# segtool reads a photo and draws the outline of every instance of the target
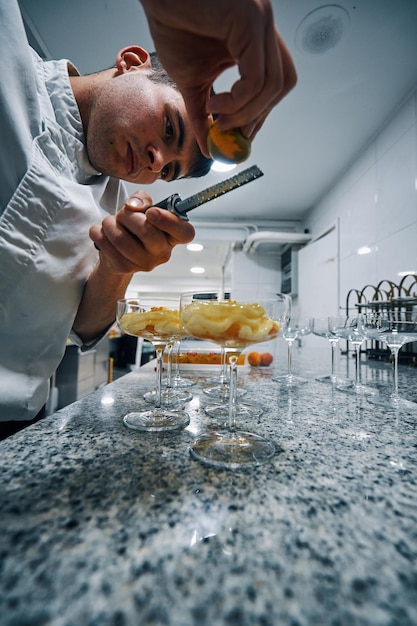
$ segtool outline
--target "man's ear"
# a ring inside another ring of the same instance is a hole
[[[152,67],[150,56],[146,50],[139,46],[134,45],[134,46],[125,47],[117,53],[116,66],[119,74],[122,74],[131,70],[141,67],[149,69]]]

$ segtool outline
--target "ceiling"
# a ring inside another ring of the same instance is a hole
[[[198,262],[191,260],[183,249],[175,250],[174,259],[166,266],[140,279],[148,282],[175,279],[188,272],[191,264],[205,265],[205,279],[219,275],[230,241],[242,239],[245,228],[238,233],[228,228],[242,224],[284,230],[299,230],[304,215],[333,184],[417,84],[417,0],[359,0],[355,2],[340,0],[335,5],[312,0],[273,0],[276,23],[294,58],[298,74],[298,85],[272,112],[253,144],[251,157],[232,174],[256,163],[263,172],[263,177],[196,209],[190,216],[197,229],[197,235],[206,245],[206,252],[198,253]],[[71,0],[19,0],[26,23],[47,58],[70,58],[82,74],[113,65],[119,48],[137,42],[152,51],[153,45],[139,0]],[[176,191],[184,198],[230,175],[211,173],[204,179],[180,181],[170,186],[160,181],[148,189],[156,202]],[[221,90],[232,82],[236,73],[228,72],[214,86]],[[207,230],[206,226],[215,224],[218,228]],[[221,222],[225,226],[219,235]]]

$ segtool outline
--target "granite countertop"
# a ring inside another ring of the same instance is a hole
[[[262,404],[265,414],[254,420],[241,420],[244,428],[271,438],[278,449],[271,462],[249,471],[230,471],[206,467],[190,457],[188,448],[196,433],[214,425],[201,406],[209,401],[200,390],[210,376],[208,372],[186,371],[198,384],[194,386],[190,425],[179,433],[161,436],[136,433],[124,427],[122,416],[154,382],[153,370],[134,372],[0,443],[0,626],[190,626],[278,626],[367,626],[411,626],[417,624],[417,409],[396,413],[316,381],[315,375],[329,373],[330,353],[304,347],[296,352],[293,365],[309,377],[309,383],[288,393],[271,380],[272,368],[241,369],[240,377],[248,392],[246,398]],[[376,362],[362,366],[362,374],[367,383],[384,384],[390,378],[390,365]],[[417,402],[416,368],[400,366],[400,393]],[[353,376],[353,360],[342,358],[341,367]],[[277,367],[286,367],[284,354]]]

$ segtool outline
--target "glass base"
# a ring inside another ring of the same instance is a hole
[[[189,401],[193,398],[193,394],[187,390],[178,390],[171,388],[165,388],[161,393],[161,404],[166,406],[184,403]],[[155,403],[156,394],[156,390],[151,390],[143,394],[145,401],[149,403]]]
[[[132,412],[124,416],[123,421],[126,426],[130,429],[145,432],[152,432],[156,433],[174,431],[182,429],[189,425],[190,418],[187,412],[172,412],[161,409],[138,412]]]
[[[197,382],[188,378],[184,378],[180,376],[181,377],[175,378],[172,381],[172,388],[177,389],[181,389],[186,387],[195,385],[196,383]]]
[[[308,379],[299,376],[291,375],[282,375],[284,376],[273,377],[272,380],[273,382],[277,382],[289,388],[295,387],[308,383]]]
[[[229,395],[229,390],[230,388],[228,384],[220,384],[202,389],[204,394],[210,397],[214,397],[227,399]],[[247,390],[243,388],[238,387],[236,390],[236,398],[242,397],[247,394]]]
[[[353,382],[349,379],[343,378],[338,376],[326,375],[328,376],[317,377],[315,380],[319,382],[327,384],[331,384],[337,387],[351,386]]]
[[[340,391],[354,395],[363,396],[367,396],[371,397],[373,396],[377,396],[379,392],[376,388],[365,385],[359,383],[351,382],[351,384],[347,386],[345,385],[340,387],[336,385],[336,388]]]
[[[413,402],[397,396],[392,395],[388,395],[379,393],[366,398],[370,403],[384,407],[387,409],[400,410],[406,410],[417,411],[417,403]]]
[[[268,461],[275,454],[275,447],[273,443],[260,436],[251,433],[240,431],[232,432],[228,431],[203,434],[197,438],[190,449],[191,456],[203,463],[211,466],[228,469],[237,469],[258,466]]]
[[[260,406],[247,402],[241,403],[240,401],[237,405],[237,418],[255,418],[260,416],[263,414],[263,410]],[[229,417],[229,405],[227,402],[224,404],[219,404],[207,405],[204,409],[205,413],[211,417],[216,418],[222,421],[227,421]]]

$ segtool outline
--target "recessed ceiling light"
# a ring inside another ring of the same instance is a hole
[[[194,252],[202,251],[204,247],[203,246],[202,244],[196,243],[189,243],[191,244],[187,244],[187,249],[190,251],[196,251]]]
[[[205,269],[202,267],[195,266],[197,267],[192,267],[190,270],[192,273],[201,274],[205,272]]]
[[[369,254],[371,252],[371,248],[367,246],[363,246],[357,250],[357,254],[361,255],[365,254]]]
[[[215,160],[211,166],[211,170],[215,172],[227,172],[232,170],[238,165],[234,164],[228,164],[220,162]]]

